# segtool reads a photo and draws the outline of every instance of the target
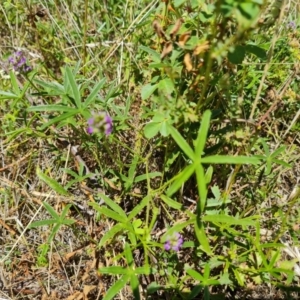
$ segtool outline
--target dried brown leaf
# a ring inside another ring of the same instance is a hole
[[[177,20],[175,24],[170,33],[170,37],[173,39],[174,37],[178,32],[182,24],[183,20],[181,18]]]
[[[184,57],[184,63],[185,65],[187,70],[190,71],[194,68],[193,67],[190,54],[188,53],[186,53]]]
[[[168,54],[172,52],[173,48],[173,45],[171,41],[169,41],[165,43],[163,50],[161,54],[161,59],[162,59],[168,55]]]
[[[89,292],[91,292],[93,290],[98,286],[95,285],[85,285],[83,289],[84,299],[84,300],[88,300],[88,296]]]
[[[156,33],[160,38],[164,38],[167,39],[165,33],[162,28],[158,21],[156,20],[154,20],[152,24],[153,27]]]
[[[186,32],[186,33],[180,35],[179,39],[178,44],[180,47],[184,47],[184,46],[190,37],[191,33],[190,35],[190,32]]]
[[[205,41],[203,44],[197,45],[195,49],[194,50],[193,55],[198,55],[203,52],[204,52],[209,49],[209,45],[208,41]]]

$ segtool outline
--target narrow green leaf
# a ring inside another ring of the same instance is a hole
[[[195,168],[195,166],[196,165],[192,164],[188,166],[187,166],[184,170],[177,175],[176,174],[176,178],[172,184],[168,189],[166,193],[169,197],[173,195],[191,176],[194,172]]]
[[[56,82],[47,82],[41,81],[37,79],[35,79],[34,82],[43,87],[51,91],[55,91],[57,95],[60,95],[65,94],[64,86]],[[51,95],[53,95],[52,93]]]
[[[33,222],[27,227],[29,228],[33,228],[37,227],[44,226],[52,225],[57,223],[57,219],[49,219],[47,220],[42,220]]]
[[[120,274],[128,274],[128,270],[127,269],[120,266],[110,266],[108,267],[103,267],[99,268],[99,272],[103,274],[119,275]]]
[[[135,300],[140,300],[141,298],[140,299],[139,286],[139,281],[137,277],[138,276],[132,275],[130,277],[130,285],[132,290],[133,296]]]
[[[58,214],[51,205],[44,201],[42,204],[43,204],[43,205],[51,216],[55,219],[57,220],[59,219],[59,215]]]
[[[274,159],[273,160],[272,159],[273,163],[279,164],[285,167],[289,168],[293,167],[291,165],[282,160]]]
[[[109,300],[114,299],[114,298],[122,288],[124,288],[127,282],[130,278],[132,275],[125,274],[127,275],[123,275],[119,280],[115,282],[113,286],[108,289],[110,290],[108,290],[103,298],[103,300]]]
[[[17,95],[10,92],[0,91],[0,99],[16,99],[20,98],[20,95]]]
[[[15,94],[20,95],[21,93],[20,87],[19,86],[18,81],[14,72],[12,71],[11,70],[9,75],[10,75],[12,89]]]
[[[141,274],[148,275],[157,273],[155,271],[155,270],[152,269],[149,265],[145,265],[145,266],[135,268],[135,274],[136,274],[143,275]]]
[[[182,231],[182,229],[183,229],[190,225],[194,223],[195,219],[196,218],[191,218],[187,221],[186,221],[174,224],[161,238],[161,241],[164,242],[165,242],[168,236],[172,236],[174,233],[178,232],[178,233]]]
[[[280,147],[273,152],[270,156],[273,158],[275,158],[276,157],[286,149],[286,146],[282,146]]]
[[[203,153],[206,141],[210,123],[211,113],[209,110],[206,110],[203,115],[202,118],[201,125],[199,129],[197,138],[195,144],[195,154],[197,157],[201,157]]]
[[[101,239],[98,246],[100,248],[105,245],[106,242],[110,240],[119,232],[124,229],[124,225],[121,223],[117,223],[116,225],[112,227],[109,231],[105,233],[103,237]]]
[[[67,196],[68,194],[68,192],[55,180],[51,178],[46,175],[45,175],[38,167],[36,172],[38,177],[43,181],[51,188],[56,192],[59,194]]]
[[[86,99],[83,104],[83,107],[86,108],[93,102],[96,97],[98,93],[104,85],[106,80],[106,78],[102,78],[98,84],[94,86],[93,90],[91,91],[89,95]]]
[[[174,200],[173,200],[165,195],[161,195],[160,198],[169,206],[177,210],[180,210],[183,206],[182,204]]]
[[[59,116],[52,119],[40,127],[41,132],[42,131],[44,130],[53,124],[58,123],[58,122],[66,120],[77,114],[77,111],[73,111],[71,112],[65,113]]]
[[[128,216],[128,220],[131,220],[132,219],[143,210],[143,209],[151,200],[152,199],[150,195],[147,195],[147,196],[143,198],[141,202],[134,207]]]
[[[81,102],[81,98],[79,89],[76,83],[75,78],[70,68],[68,67],[66,67],[66,74],[71,87],[72,93],[71,97],[72,96],[73,97],[77,108],[80,109],[82,104]]]
[[[99,212],[103,214],[107,217],[122,223],[126,223],[127,222],[127,218],[123,216],[120,215],[114,211],[109,209],[105,207],[100,207],[97,203],[91,202],[89,202],[89,205],[96,209]]]
[[[182,136],[172,125],[168,125],[170,133],[177,144],[182,150],[191,160],[195,161],[196,159],[196,158],[195,154],[192,149],[185,140]]]
[[[204,212],[207,196],[207,191],[208,193],[207,187],[206,180],[203,167],[201,164],[199,164],[195,166],[195,170],[197,181],[198,193],[200,201],[200,209],[201,213]]]
[[[36,111],[55,112],[78,112],[78,109],[70,107],[63,105],[40,105],[38,106],[32,106],[28,108],[27,107],[27,111],[33,111],[38,112]]]
[[[229,156],[213,155],[215,156],[210,156],[204,157],[201,159],[201,163],[206,164],[257,164],[261,161],[257,158],[259,157],[237,156]]]
[[[119,215],[125,218],[127,218],[127,216],[123,209],[115,202],[105,195],[101,193],[99,193],[98,196],[102,199],[103,199],[106,204],[114,211],[118,213]]]
[[[213,166],[209,166],[205,174],[205,180],[206,184],[209,184],[211,181],[213,173]]]
[[[192,269],[187,269],[186,272],[188,274],[193,278],[198,281],[200,281],[200,283],[204,281],[204,279],[202,275],[198,272]]]
[[[256,221],[255,221],[253,217],[249,218],[238,219],[232,216],[226,215],[218,215],[214,214],[216,215],[207,215],[202,217],[202,220],[205,221],[216,223],[224,223],[230,225],[234,225],[251,226],[255,226]]]
[[[134,261],[130,247],[128,243],[125,243],[125,249],[124,253],[127,261],[127,265],[130,267],[133,267],[134,263]]]
[[[204,224],[201,222],[200,222],[198,218],[196,218],[194,223],[195,231],[196,236],[199,242],[203,249],[208,255],[212,255],[212,252],[209,243],[209,241],[205,232]]]
[[[152,179],[150,178],[161,177],[162,175],[162,173],[160,172],[151,172],[153,173],[144,174],[136,177],[134,181],[135,183],[148,179],[146,178]]]

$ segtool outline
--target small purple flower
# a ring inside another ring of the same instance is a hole
[[[96,115],[96,114],[88,120],[88,124],[87,133],[90,134],[96,133],[99,132],[103,132],[107,135],[111,134],[113,128],[113,124],[112,119],[109,115],[104,112],[102,112],[100,113]]]
[[[293,21],[289,21],[287,25],[288,28],[294,30],[298,27],[297,26],[295,22]]]
[[[174,251],[179,251],[183,243],[183,239],[181,235],[179,233],[175,233],[171,236],[167,236],[167,237],[166,241],[164,245],[164,249],[168,251],[172,249]]]
[[[27,73],[32,70],[32,68],[26,64],[26,58],[22,52],[23,51],[17,51],[7,59],[9,60],[8,61],[12,66],[14,70],[20,73]]]

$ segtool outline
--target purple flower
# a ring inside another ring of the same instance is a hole
[[[174,251],[179,251],[183,243],[183,239],[181,235],[179,233],[175,233],[171,236],[167,236],[167,237],[166,241],[164,245],[164,249],[168,251],[172,249]]]
[[[297,26],[295,22],[293,21],[289,21],[287,25],[288,28],[294,30],[298,27]]]
[[[22,51],[16,51],[15,53],[8,58],[8,61],[12,66],[14,70],[20,73],[27,73],[32,70],[32,68],[26,64],[26,58],[24,55]]]
[[[107,135],[111,134],[113,128],[113,124],[112,119],[109,115],[104,112],[102,112],[100,113],[96,115],[96,114],[88,120],[88,124],[87,133],[90,134],[96,133],[99,132],[103,132]]]

